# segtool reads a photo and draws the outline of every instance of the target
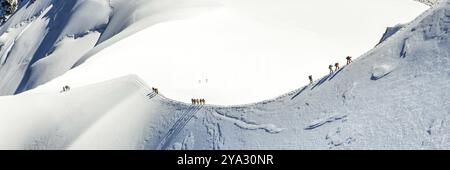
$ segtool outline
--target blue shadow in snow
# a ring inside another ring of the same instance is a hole
[[[308,86],[306,86],[304,87],[292,97],[291,96],[291,100],[295,99],[295,98],[306,90]]]

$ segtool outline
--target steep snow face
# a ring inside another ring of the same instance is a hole
[[[386,26],[410,21],[428,6],[409,0],[394,1],[390,0],[348,0],[340,1],[328,0],[324,1],[308,0],[229,0],[219,1],[222,5],[198,17],[157,24],[106,48],[98,47],[83,57],[82,62],[78,63],[79,67],[50,83],[42,86],[39,90],[51,90],[58,89],[64,85],[80,86],[98,82],[129,74],[135,74],[157,87],[169,98],[187,102],[192,98],[206,98],[208,103],[229,105],[255,102],[284,93],[307,83],[307,76],[311,74],[315,78],[328,73],[328,65],[338,62],[343,63],[346,55],[358,56],[376,45]],[[162,13],[159,17],[147,19],[142,24],[169,17]],[[185,10],[178,14],[186,14]],[[161,5],[164,10],[165,5]]]
[[[0,24],[4,23],[17,9],[19,4],[20,4],[21,0],[0,0]]]
[[[133,29],[126,30],[126,35],[134,33],[144,26],[136,26],[142,19],[161,18],[157,16],[163,14],[168,16],[188,8],[205,7],[211,5],[201,0],[191,0],[187,1],[177,0],[152,1],[142,0],[136,0],[131,2],[127,0],[73,0],[69,1],[55,0],[39,0],[34,2],[30,1],[24,1],[18,10],[0,28],[0,78],[0,95],[10,95],[22,92],[47,82],[69,70],[88,52],[105,41],[115,37],[115,42],[121,38],[116,35],[133,26]],[[144,27],[160,22],[169,21],[178,17],[177,16],[149,22]],[[156,11],[153,9],[161,9]]]
[[[450,149],[450,49],[448,45],[450,41],[450,0],[446,0],[435,6],[350,65],[346,66],[334,73],[327,75],[310,85],[298,89],[275,99],[254,104],[228,107],[207,105],[203,106],[183,104],[154,93],[137,76],[128,76],[101,83],[78,88],[62,93],[56,92],[26,93],[14,96],[0,98],[0,148],[5,149]]]

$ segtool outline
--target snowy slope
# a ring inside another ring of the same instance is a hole
[[[307,83],[307,76],[312,74],[315,78],[328,73],[328,65],[343,61],[346,55],[358,56],[374,46],[387,25],[409,22],[421,12],[426,10],[427,6],[410,0],[393,1],[389,0],[345,0],[341,1],[329,0],[324,1],[308,0],[265,0],[256,2],[255,0],[213,0],[210,2],[222,2],[218,6],[195,17],[153,25],[120,41],[104,41],[109,46],[100,45],[91,50],[76,63],[76,67],[65,74],[37,88],[41,91],[53,91],[67,84],[75,87],[99,82],[128,74],[135,74],[159,89],[168,97],[179,101],[188,102],[192,98],[205,98],[211,104],[220,104],[229,105],[255,102],[273,97],[296,88]],[[198,8],[190,9],[179,13],[184,15],[198,12]],[[160,19],[164,20],[168,16],[162,12]],[[35,72],[41,77],[40,71]]]
[[[310,86],[306,86],[275,99],[247,105],[235,106],[193,106],[168,99],[163,96],[152,94],[148,87],[137,76],[128,76],[93,85],[73,89],[66,93],[35,92],[0,98],[0,148],[7,149],[450,149],[450,45],[450,0],[443,0],[375,48],[362,56],[352,64],[343,68],[336,73],[325,76]]]
[[[21,2],[20,0],[0,0],[0,24],[3,24],[6,20],[10,18],[12,14],[16,11]]]
[[[423,3],[427,5],[432,6],[437,4],[439,0],[416,0],[416,1]]]

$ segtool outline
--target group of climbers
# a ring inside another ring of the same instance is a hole
[[[333,70],[333,65],[329,65],[330,74],[331,74],[340,69],[339,63],[335,63],[334,65],[334,69]]]
[[[204,99],[191,99],[192,104],[194,105],[198,104],[196,105],[202,105],[206,104],[206,100]]]
[[[339,63],[335,63],[333,67],[333,65],[329,65],[330,74],[334,74],[333,73],[338,71],[340,68],[340,67]],[[205,99],[191,99],[192,104],[194,105],[198,104],[199,105],[204,105],[206,103]],[[347,66],[348,65],[353,62],[351,56],[347,56],[346,58],[347,62]],[[314,76],[310,75],[308,77],[310,81],[310,84],[313,84],[314,80],[313,81],[313,77]],[[154,92],[158,93],[157,89],[154,89]]]
[[[329,65],[330,74],[334,74],[333,73],[338,71],[340,68],[340,67],[339,63],[335,63],[333,67],[333,65]],[[346,58],[347,62],[347,65],[351,64],[353,61],[352,62],[352,58],[351,56],[347,56]],[[314,82],[313,79],[312,75],[309,75],[308,77],[311,85]]]

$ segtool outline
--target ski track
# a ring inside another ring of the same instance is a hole
[[[191,105],[181,116],[174,124],[172,127],[166,134],[162,139],[160,143],[157,148],[159,150],[163,150],[167,149],[170,144],[178,135],[181,131],[189,122],[195,115],[203,106],[201,105]]]

